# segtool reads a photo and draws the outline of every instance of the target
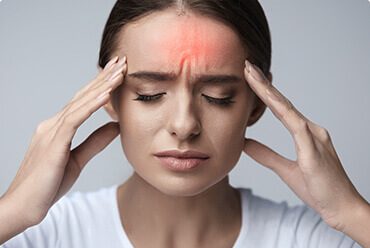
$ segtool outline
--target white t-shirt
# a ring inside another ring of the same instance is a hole
[[[89,192],[75,192],[64,196],[51,208],[43,221],[37,225],[31,227],[6,242],[0,248],[24,248],[28,247],[43,248],[99,248],[103,247],[116,248],[134,248],[121,224],[117,201],[118,184]],[[292,247],[303,248],[309,247],[316,248],[323,248],[338,247],[345,248],[361,246],[344,234],[329,227],[314,210],[305,205],[288,206],[286,201],[279,203],[254,195],[250,188],[237,188],[241,193],[242,215],[242,227],[233,248],[243,248],[247,247],[262,248],[288,248]]]

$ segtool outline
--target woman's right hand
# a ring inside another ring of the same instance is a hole
[[[72,140],[77,130],[89,117],[109,100],[110,92],[119,86],[122,82],[127,69],[126,58],[120,59],[118,62],[118,57],[114,57],[92,81],[79,91],[78,91],[74,97],[61,111],[51,118],[44,121],[39,124],[33,136],[29,147],[18,171],[14,179],[6,192],[0,199],[8,202],[7,206],[14,206],[18,214],[20,213],[30,226],[40,223],[45,217],[51,206],[69,190],[75,182],[84,167],[90,159],[105,148],[119,133],[119,127],[118,123],[111,122],[104,125],[96,130],[82,143],[77,147],[71,151],[71,146]]]

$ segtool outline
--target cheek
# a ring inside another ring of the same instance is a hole
[[[212,144],[214,148],[214,155],[227,164],[231,166],[235,164],[239,158],[244,146],[245,133],[250,111],[250,105],[247,97],[243,98],[239,98],[234,106],[224,112],[216,111],[207,111],[204,115],[207,119],[204,123],[204,130],[205,134]]]
[[[118,105],[119,104],[118,116],[121,128],[121,143],[127,157],[130,161],[130,157],[135,158],[138,153],[142,154],[149,150],[150,145],[153,138],[155,134],[155,122],[153,121],[153,117],[150,112],[144,111],[140,105],[137,101],[133,101],[134,97],[131,95],[126,94],[126,91],[121,91],[120,93]]]
[[[214,115],[207,121],[207,125],[204,131],[208,137],[214,145],[215,149],[215,154],[225,157],[234,157],[241,153],[242,148],[243,150],[244,140],[245,128],[247,120],[247,114],[241,111],[234,115],[220,116]]]

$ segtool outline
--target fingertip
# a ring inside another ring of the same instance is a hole
[[[113,64],[117,62],[118,58],[118,56],[113,57],[106,65],[105,64],[104,71],[105,71],[109,69]]]
[[[249,72],[247,73],[249,74],[250,73],[252,64],[246,59],[245,62],[245,71]]]
[[[250,84],[250,80],[249,77],[251,69],[251,63],[247,60],[245,60],[245,65],[244,72],[245,78],[247,82],[247,84]]]

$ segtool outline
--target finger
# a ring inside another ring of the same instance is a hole
[[[126,61],[126,56],[125,56],[121,59],[120,59],[116,56],[111,60],[107,63],[103,70],[99,72],[97,76],[88,84],[76,93],[74,97],[71,99],[71,103],[72,102],[80,97],[80,96],[85,94],[86,92],[95,87],[103,82],[107,81],[111,74],[115,72],[117,68],[121,67]]]
[[[124,74],[126,71],[126,65],[125,65],[113,76],[115,77],[108,79],[110,80],[102,83],[98,86],[94,88],[90,89],[91,90],[84,95],[83,95],[79,101],[77,101],[69,107],[68,112],[72,112],[78,109],[82,106],[83,106],[88,102],[95,99],[99,95],[110,88],[111,88],[112,93],[119,85],[123,83],[124,79],[123,81]]]
[[[125,62],[126,58],[127,57],[123,57],[122,60],[118,60],[119,58],[120,57],[116,56],[110,60],[106,65],[102,71],[88,84],[78,91],[69,102],[68,104],[64,106],[62,110],[55,114],[50,120],[53,120],[55,123],[62,116],[63,116],[70,106],[76,102],[82,96],[86,94],[90,89],[98,84],[102,81],[107,81],[104,79],[107,79],[117,64],[117,62],[124,60]]]
[[[280,176],[287,174],[288,170],[289,172],[295,164],[295,162],[284,157],[265,145],[253,139],[245,138],[244,152],[247,154],[253,159],[260,164],[272,170]]]
[[[296,109],[293,104],[274,87],[263,74],[259,68],[251,64],[246,59],[245,77],[252,89],[257,95],[269,108],[275,116],[279,119],[292,135],[295,143],[298,156],[303,156],[306,158],[311,158],[317,155],[317,150],[315,146],[314,138],[309,128],[310,122],[307,118]],[[304,151],[304,154],[299,154],[300,151]]]
[[[126,59],[125,55],[121,60],[117,60],[120,58],[116,56],[110,60],[105,66],[103,70],[88,84],[78,91],[69,102],[68,104],[63,107],[64,108],[55,114],[55,115],[48,119],[51,122],[57,123],[56,122],[61,116],[65,114],[65,113],[72,104],[88,91],[92,87],[102,81],[107,81],[103,79],[107,79],[112,72],[112,71],[115,66],[119,61],[126,60]]]
[[[84,106],[88,106],[91,101],[95,102],[100,95],[109,90],[112,91],[115,89],[124,81],[123,78],[127,70],[127,64],[119,65],[117,63],[117,68],[116,72],[111,75],[108,80],[104,82],[97,88],[92,89],[84,95],[79,97],[81,98],[76,100],[72,103],[65,107],[65,108],[59,115],[59,120],[55,123],[54,132],[64,123],[65,116],[76,111]],[[55,132],[52,134],[55,135]]]
[[[301,173],[299,168],[296,162],[286,158],[260,142],[253,139],[246,138],[245,143],[244,152],[248,154],[252,159],[275,172],[294,192],[302,198],[303,196],[308,195],[306,185],[302,182],[304,182],[303,174]],[[303,201],[307,201],[311,200],[306,197]]]
[[[127,67],[127,65],[124,60],[123,60],[119,62],[111,72],[111,73],[106,76],[106,77],[96,84],[91,87],[90,90],[93,90],[97,88],[101,87],[101,85],[104,85],[112,81],[119,76],[126,73]]]
[[[104,91],[111,87],[113,88],[112,91],[120,84],[122,83],[122,79],[121,76],[126,73],[127,67],[126,61],[125,58],[113,66],[113,67],[107,75],[97,83],[92,85],[91,86],[88,90],[82,94],[78,95],[76,99],[70,104],[71,110],[69,111],[74,111],[76,107],[72,107],[75,106],[79,107],[85,104],[91,97],[95,97],[96,94]],[[76,104],[74,104],[78,101],[80,103]],[[98,91],[95,90],[98,89]],[[81,98],[82,100],[79,99]]]
[[[315,202],[310,193],[305,182],[305,179],[301,170],[297,163],[282,156],[278,154],[274,151],[263,144],[259,142],[252,139],[246,139],[245,144],[245,152],[250,156],[257,162],[274,171],[289,187],[300,199],[311,207],[313,207]]]
[[[95,112],[103,106],[109,99],[110,93],[112,89],[111,88],[104,92],[96,98],[88,102],[84,105],[72,112],[67,113],[58,120],[58,125],[54,126],[53,137],[54,140],[59,140],[59,145],[62,141],[65,147],[70,147],[71,141],[77,130],[82,124],[85,121]]]
[[[116,122],[109,122],[96,130],[89,136],[78,146],[71,151],[70,158],[70,162],[67,164],[61,186],[58,191],[54,200],[54,203],[69,190],[75,182],[80,174],[82,170],[89,161],[95,156],[107,147],[117,136],[120,132],[119,124]]]
[[[82,170],[85,164],[93,157],[104,149],[105,149],[107,145],[111,143],[117,136],[120,132],[120,128],[119,123],[115,122],[109,122],[102,126],[96,130],[90,135],[80,145],[73,149],[71,153],[73,160],[77,163],[78,167]]]

